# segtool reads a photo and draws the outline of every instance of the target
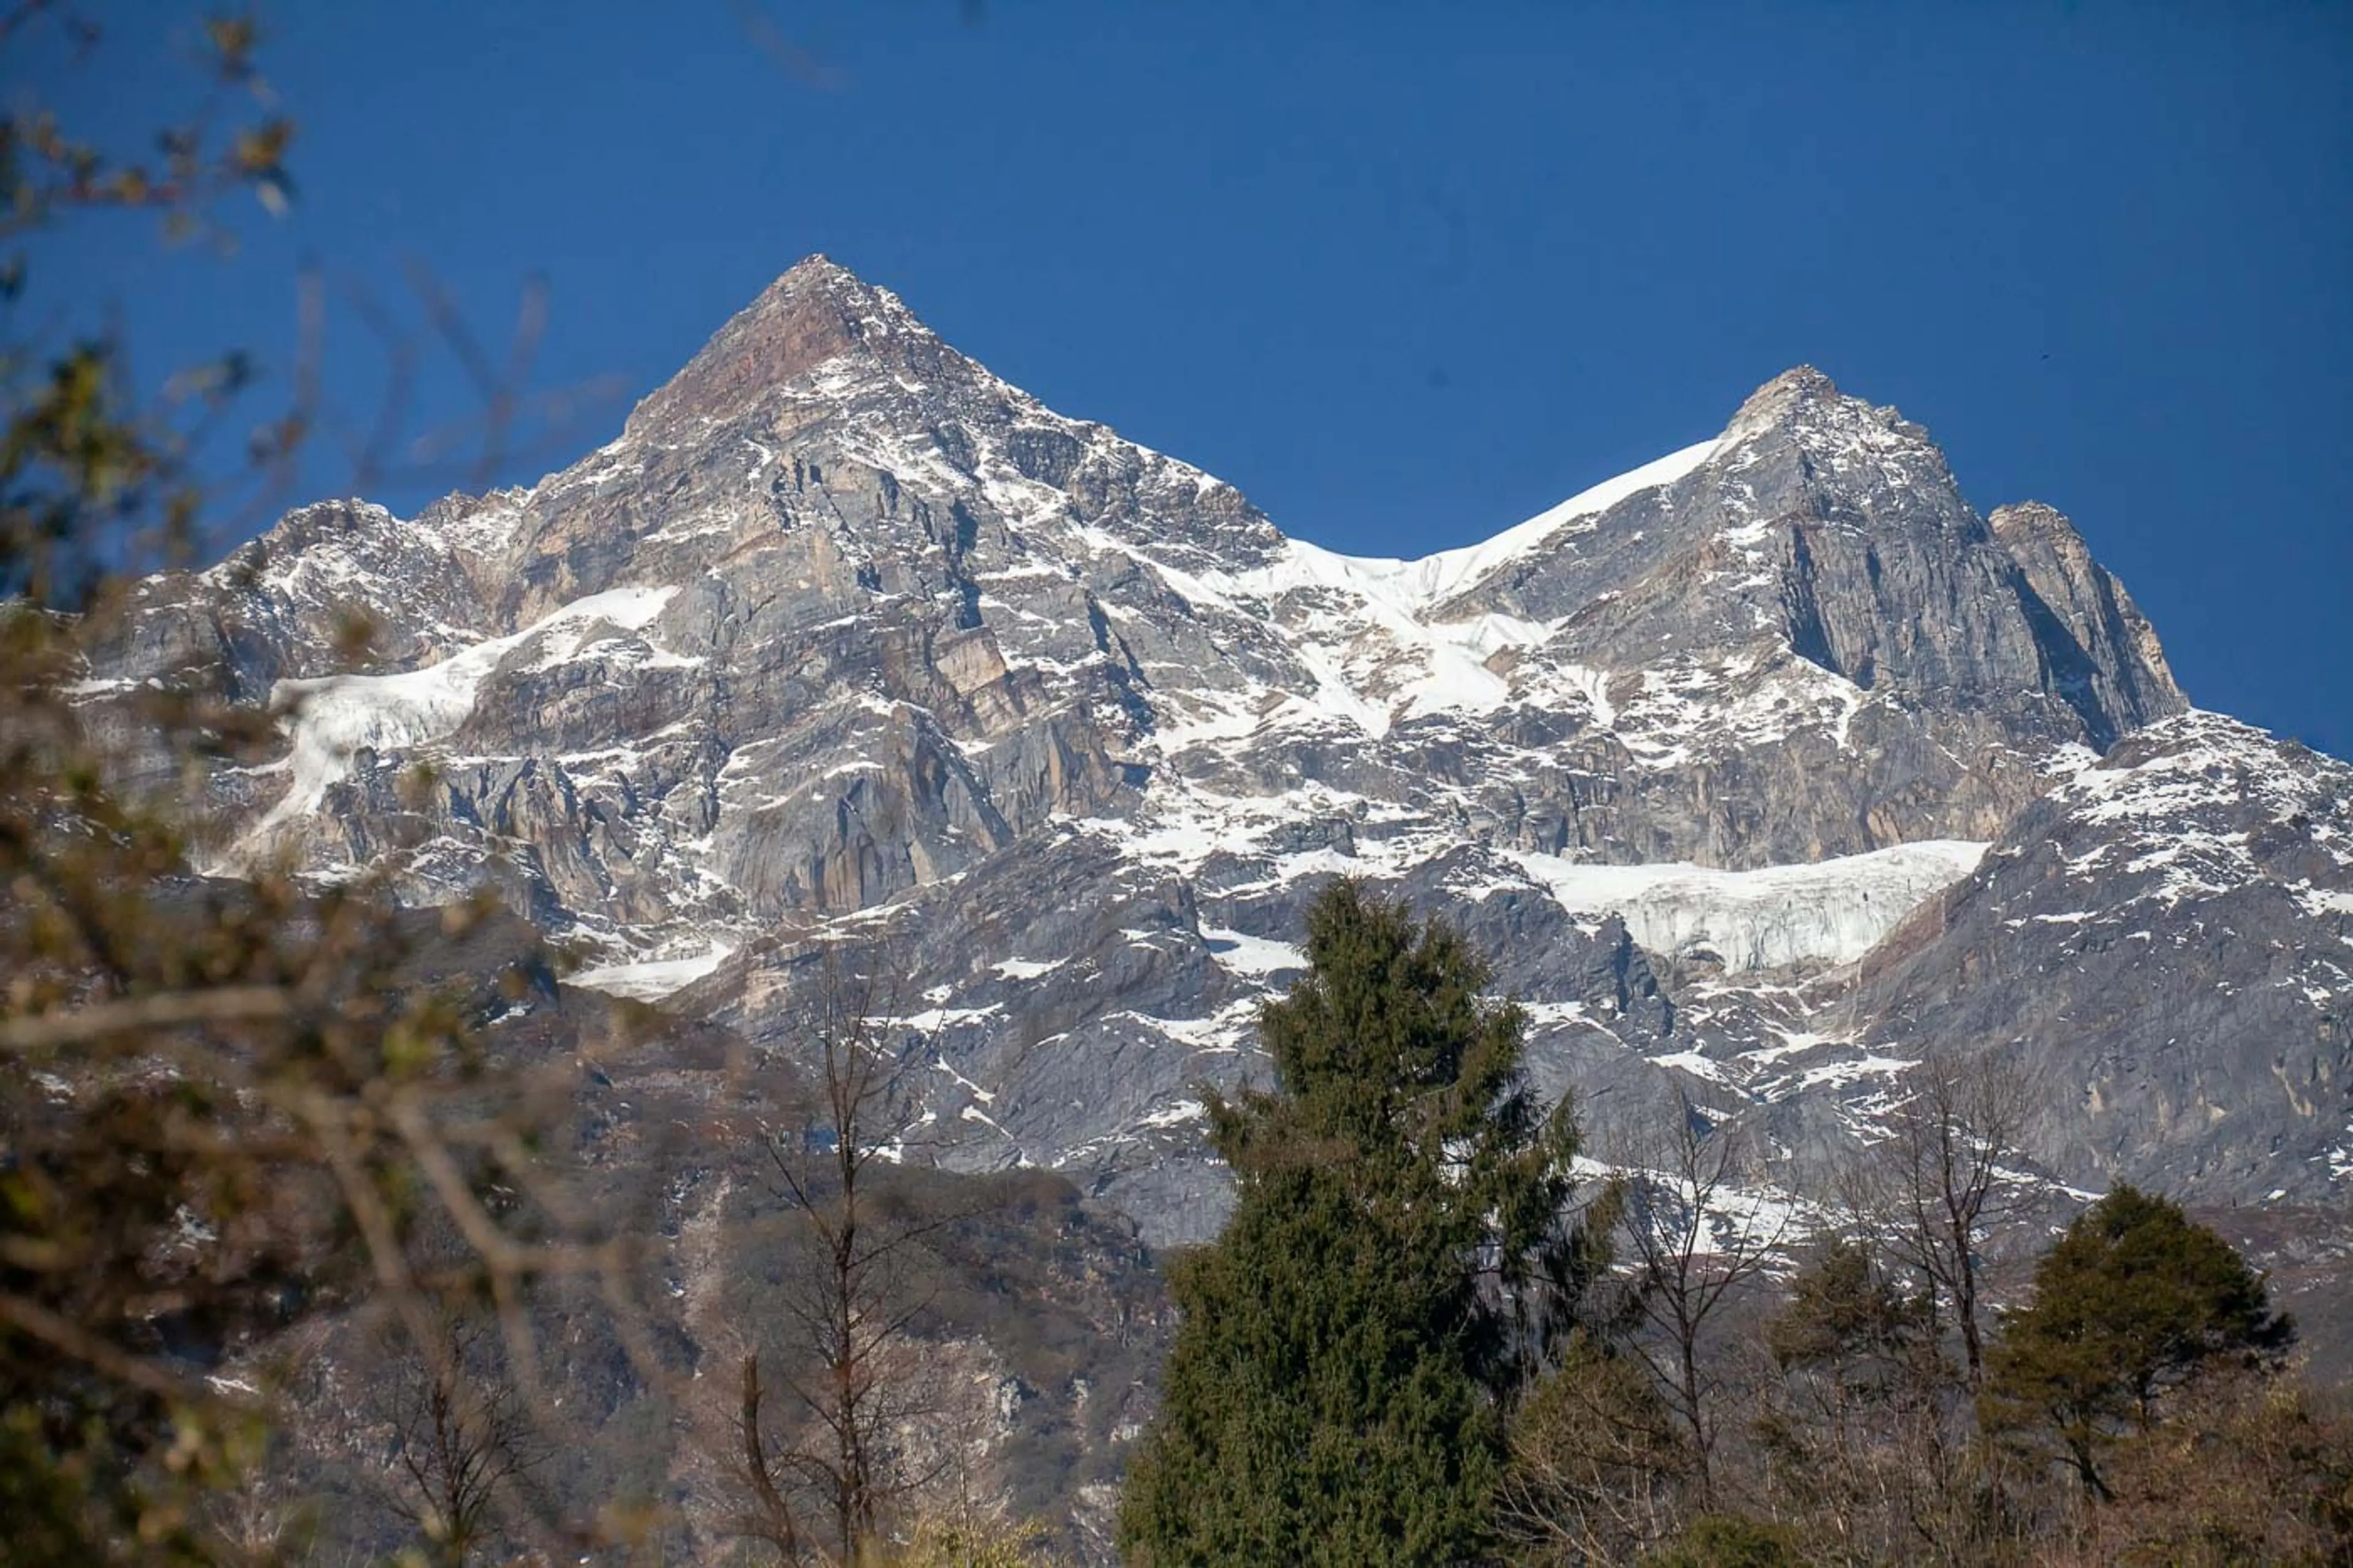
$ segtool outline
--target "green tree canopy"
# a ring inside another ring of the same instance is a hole
[[[1767,1348],[1782,1372],[1812,1372],[1848,1380],[1883,1381],[1890,1366],[1914,1356],[1928,1332],[1927,1303],[1905,1293],[1883,1269],[1867,1247],[1853,1239],[1836,1241],[1810,1261],[1791,1281],[1789,1300],[1767,1325]]]
[[[1788,1529],[1770,1522],[1727,1514],[1703,1514],[1693,1520],[1675,1539],[1641,1560],[1642,1568],[1794,1568],[1809,1560]]]
[[[1211,1103],[1211,1143],[1238,1176],[1238,1203],[1219,1241],[1177,1261],[1170,1280],[1183,1320],[1170,1356],[1163,1407],[1130,1479],[1122,1519],[1122,1543],[1133,1561],[1365,1563],[1446,1561],[1472,1555],[1485,1542],[1504,1450],[1501,1410],[1588,1263],[1580,1233],[1563,1221],[1576,1131],[1566,1106],[1543,1113],[1521,1078],[1523,1012],[1482,998],[1490,971],[1457,933],[1342,880],[1322,895],[1308,916],[1309,974],[1261,1016],[1277,1087]]]
[[[2088,1490],[2106,1494],[2096,1462],[2100,1445],[2118,1427],[2152,1426],[2161,1394],[2217,1362],[2278,1350],[2294,1336],[2291,1320],[2270,1310],[2265,1283],[2214,1230],[2189,1220],[2177,1204],[2122,1184],[2081,1215],[2037,1267],[2031,1304],[2008,1318],[2003,1339],[1989,1360],[1986,1415],[1989,1426],[2021,1436],[2054,1434]]]

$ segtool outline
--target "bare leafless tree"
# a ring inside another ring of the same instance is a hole
[[[1858,1561],[1983,1562],[1982,1521],[1974,1519],[1969,1412],[1954,1395],[1949,1363],[1935,1339],[1925,1290],[1908,1269],[1883,1256],[1866,1237],[1826,1237],[1811,1249],[1764,1335],[1777,1375],[1765,1385],[1753,1425],[1760,1490]]]
[[[1690,1470],[1691,1454],[1683,1430],[1641,1363],[1580,1334],[1570,1338],[1552,1369],[1518,1409],[1512,1424],[1510,1461],[1498,1497],[1499,1523],[1524,1560],[1542,1563],[1616,1563],[1638,1558],[1673,1531],[1681,1487]]]
[[[752,1502],[743,1532],[776,1546],[789,1558],[814,1555],[848,1563],[877,1535],[893,1504],[927,1485],[937,1464],[913,1457],[904,1435],[932,1414],[937,1381],[922,1375],[916,1327],[934,1299],[933,1238],[965,1214],[923,1205],[892,1179],[929,1121],[910,1068],[923,1058],[923,1041],[897,1006],[902,967],[887,950],[853,953],[830,945],[820,953],[797,1034],[813,1082],[797,1114],[771,1115],[759,1129],[763,1176],[786,1210],[787,1262],[781,1283],[767,1298],[786,1335],[787,1352],[765,1371],[754,1352],[740,1365],[737,1468]],[[767,1435],[772,1413],[780,1438]]]
[[[1651,1371],[1688,1442],[1694,1479],[1704,1500],[1713,1494],[1714,1397],[1722,1384],[1723,1366],[1704,1352],[1712,1327],[1729,1300],[1772,1261],[1790,1226],[1791,1205],[1749,1169],[1746,1139],[1735,1130],[1716,1128],[1680,1094],[1672,1121],[1630,1149],[1620,1231],[1633,1271],[1636,1310],[1647,1331],[1630,1336],[1632,1348]]]
[[[508,1372],[496,1327],[477,1317],[457,1311],[437,1319],[434,1338],[420,1346],[399,1326],[387,1334],[386,1374],[374,1383],[375,1409],[391,1431],[386,1480],[392,1508],[422,1535],[437,1563],[460,1568],[488,1539],[494,1509],[508,1487],[551,1458],[552,1450]]]
[[[744,1539],[764,1542],[775,1550],[786,1563],[802,1563],[815,1539],[778,1481],[764,1432],[764,1405],[767,1393],[761,1380],[758,1352],[750,1351],[743,1356],[739,1375],[740,1402],[734,1430],[740,1447],[725,1468],[746,1496],[732,1524],[733,1532]]]
[[[1937,1050],[1910,1071],[1911,1095],[1890,1118],[1891,1134],[1864,1163],[1858,1205],[1866,1223],[1883,1232],[1880,1243],[1927,1286],[1933,1307],[1947,1314],[1959,1339],[1967,1386],[1973,1396],[1981,1387],[1985,1339],[1982,1248],[1989,1231],[2002,1216],[2002,1182],[2019,1160],[2019,1143],[2030,1106],[2029,1087],[2015,1068],[1989,1055],[1963,1058]]]

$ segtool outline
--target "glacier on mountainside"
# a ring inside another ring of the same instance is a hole
[[[734,950],[733,943],[715,942],[701,952],[673,958],[604,964],[584,969],[566,976],[565,984],[635,1000],[651,1002],[672,994],[714,972]]]
[[[1922,901],[1975,869],[1988,846],[1977,841],[1927,840],[1812,863],[1731,871],[1683,863],[1619,866],[1579,863],[1544,854],[1506,851],[1506,855],[1570,911],[1620,915],[1636,943],[1659,955],[1714,955],[1729,972],[1765,969],[1801,962],[1849,963],[1863,955]]]

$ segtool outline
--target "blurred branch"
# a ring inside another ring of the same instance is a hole
[[[743,31],[754,46],[781,69],[786,77],[803,85],[824,90],[838,89],[845,84],[845,74],[820,58],[813,50],[794,41],[754,0],[732,0],[732,8]]]
[[[0,1019],[0,1051],[37,1051],[86,1044],[117,1035],[203,1025],[242,1024],[282,1019],[291,1012],[291,998],[283,988],[265,986],[245,986],[137,997],[26,1017]]]

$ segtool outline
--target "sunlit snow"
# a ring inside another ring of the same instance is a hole
[[[360,750],[397,750],[450,734],[471,714],[480,686],[512,652],[537,638],[544,638],[533,668],[545,668],[596,645],[590,636],[600,625],[638,633],[654,620],[678,590],[668,586],[619,588],[570,602],[518,633],[476,644],[432,666],[393,674],[337,676],[279,681],[272,689],[272,707],[290,715],[291,782],[287,794],[258,825],[263,834],[286,819],[315,810],[330,786],[347,776]]]
[[[1596,516],[1643,491],[1671,484],[1704,465],[1721,444],[1714,439],[1685,447],[1596,485],[1479,543],[1408,560],[1344,555],[1299,541],[1288,542],[1283,558],[1274,565],[1236,577],[1236,584],[1249,590],[1278,593],[1288,587],[1314,585],[1342,587],[1415,618],[1482,581],[1509,562],[1549,543],[1563,529],[1578,519]]]
[[[1924,900],[1974,869],[1988,846],[1976,841],[1930,840],[1813,863],[1734,872],[1678,863],[1626,866],[1591,865],[1529,852],[1510,856],[1567,910],[1620,915],[1635,942],[1659,954],[1713,952],[1729,971],[1753,970],[1804,961],[1851,962],[1868,951]]]
[[[733,949],[727,945],[715,943],[702,952],[670,959],[605,964],[583,970],[566,978],[566,984],[641,1001],[652,1001],[670,994],[714,972]]]

